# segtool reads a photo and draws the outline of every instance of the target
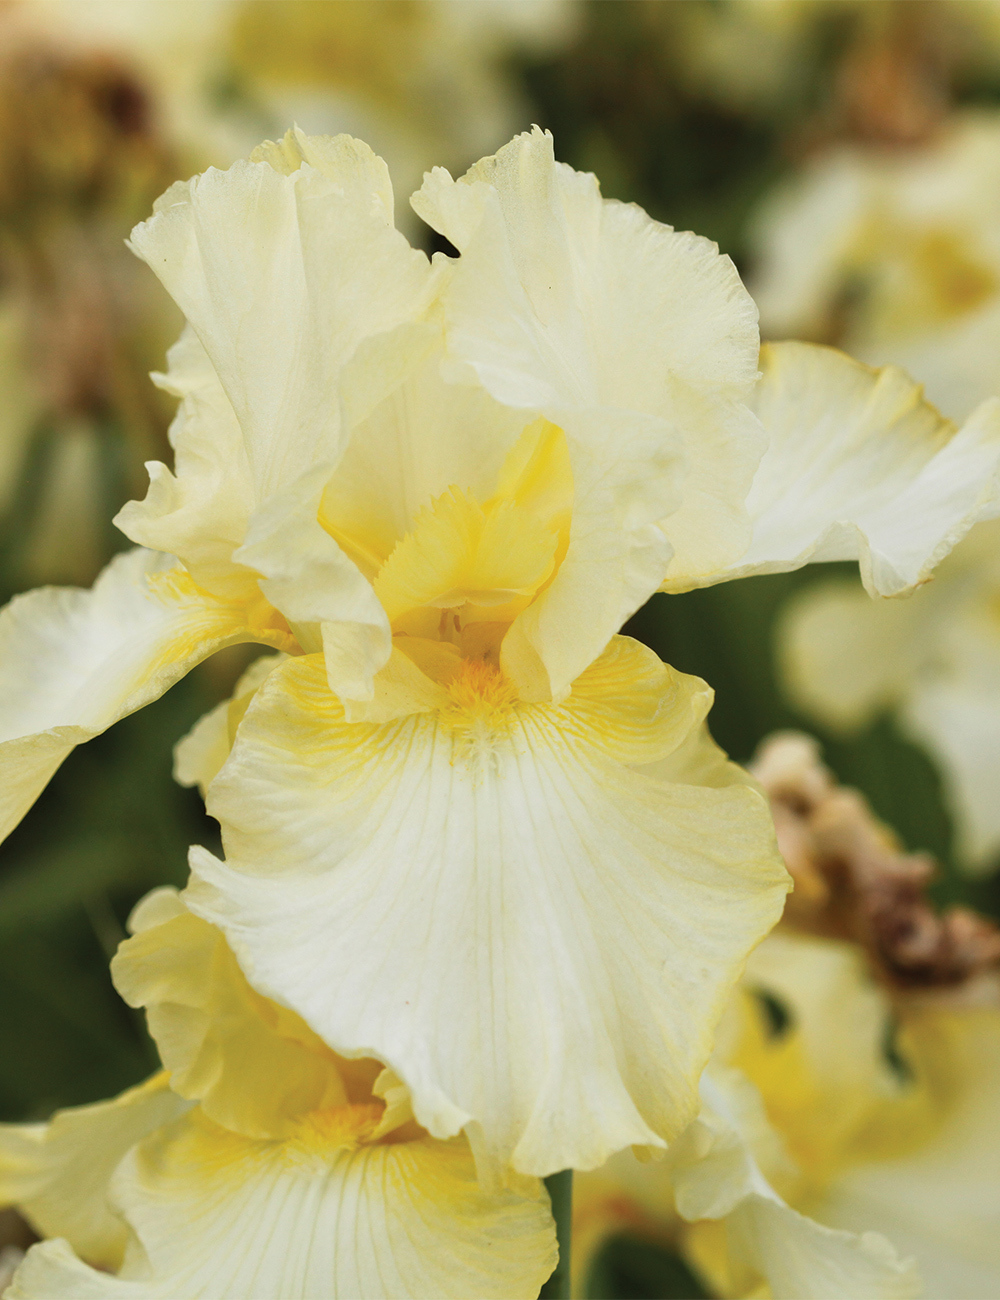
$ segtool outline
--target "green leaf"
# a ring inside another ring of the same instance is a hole
[[[711,1294],[681,1258],[663,1246],[625,1235],[618,1235],[609,1239],[596,1254],[586,1281],[584,1293],[586,1300],[711,1300]]]

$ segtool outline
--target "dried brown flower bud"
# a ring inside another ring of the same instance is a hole
[[[797,733],[777,733],[763,743],[750,768],[770,799],[780,848],[796,884],[785,912],[784,923],[809,932],[856,941],[866,949],[876,974],[897,989],[940,988],[962,984],[1000,965],[1000,930],[991,922],[960,906],[938,915],[925,895],[936,868],[928,854],[904,852],[892,832],[876,819],[865,799],[856,791],[839,786],[820,759],[817,741]]]

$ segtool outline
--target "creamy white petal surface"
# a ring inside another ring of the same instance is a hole
[[[995,796],[1000,780],[1000,626],[995,613],[1000,584],[1000,525],[993,522],[977,526],[940,568],[933,582],[905,602],[870,602],[855,585],[840,581],[822,584],[797,595],[786,607],[779,628],[778,642],[786,688],[802,710],[848,732],[862,726],[881,710],[894,710],[903,728],[938,761],[954,820],[959,853],[967,871],[989,870],[1000,847],[1000,803]]]
[[[349,137],[308,137],[296,131],[279,144],[262,146],[252,161],[238,161],[226,173],[211,169],[190,181],[177,183],[158,201],[153,218],[134,230],[130,244],[162,280],[202,343],[240,424],[257,501],[338,452],[340,405],[336,381],[341,368],[364,338],[409,320],[425,292],[430,271],[424,254],[412,249],[392,225],[392,190],[385,164],[364,144]]]
[[[264,655],[255,660],[239,679],[231,697],[205,714],[174,748],[174,778],[181,786],[197,786],[204,798],[210,783],[228,757],[236,730],[254,694],[270,671],[283,660],[284,655]]]
[[[442,354],[439,335],[414,326],[369,341],[342,378],[341,399],[354,418],[344,454],[333,476],[322,466],[278,493],[259,511],[239,557],[266,575],[261,588],[297,625],[316,628],[308,648],[324,650],[331,687],[346,700],[372,699],[374,675],[385,666],[391,651],[390,625],[371,583],[395,547],[414,528],[419,512],[455,484],[485,501],[492,495],[505,457],[528,421],[524,413],[502,407],[477,386],[446,384],[441,377]],[[388,374],[399,380],[393,388],[385,378]]]
[[[600,500],[577,520],[567,562],[548,595],[554,603],[561,585],[579,595],[581,568],[619,535],[641,556],[653,543],[647,526],[660,523],[672,549],[655,553],[630,580],[619,578],[617,602],[609,601],[592,636],[589,627],[572,664],[560,665],[543,626],[523,629],[550,669],[559,692],[581,670],[625,617],[656,588],[674,551],[671,572],[701,574],[737,557],[746,546],[749,530],[743,500],[764,443],[746,404],[757,373],[756,311],[731,264],[709,241],[656,224],[637,207],[602,200],[595,178],[554,162],[552,138],[535,129],[478,164],[458,181],[436,168],[412,201],[417,211],[462,252],[443,289],[448,349],[495,397],[508,405],[540,410],[567,432],[581,503],[618,456],[635,465],[620,464],[615,490],[625,508],[615,512]],[[684,482],[672,460],[683,452]]]
[[[1000,246],[996,219],[1000,125],[993,109],[951,111],[925,142],[898,150],[856,143],[822,151],[765,199],[750,232],[756,247],[756,273],[750,285],[761,311],[762,330],[771,338],[804,337],[832,340],[866,363],[900,365],[926,385],[928,397],[949,417],[963,421],[982,400],[999,392],[995,361],[1000,339]]]
[[[127,502],[114,521],[131,540],[141,545],[180,556],[199,585],[223,596],[256,596],[256,574],[233,561],[233,551],[242,544],[256,497],[243,435],[231,403],[204,348],[189,324],[169,352],[167,374],[154,376],[160,387],[180,400],[169,434],[175,457],[173,472],[160,462],[147,462],[151,482],[145,500]]]
[[[165,1072],[109,1101],[57,1112],[49,1123],[0,1125],[0,1206],[16,1206],[40,1235],[66,1238],[77,1253],[98,1267],[116,1268],[121,1262],[127,1236],[127,1227],[108,1202],[108,1186],[114,1170],[130,1148],[149,1133],[181,1115],[190,1105],[169,1089]]]
[[[867,1300],[910,1300],[920,1294],[920,1279],[912,1264],[900,1259],[886,1239],[863,1229],[861,1235],[831,1229],[795,1211],[776,1194],[759,1167],[753,1149],[772,1137],[759,1094],[740,1072],[712,1065],[701,1080],[702,1110],[693,1127],[676,1143],[669,1156],[677,1206],[681,1215],[690,1220],[725,1218],[728,1245],[732,1256],[766,1278],[774,1300],[841,1300],[845,1297],[863,1297]]]
[[[927,598],[938,595],[939,581],[905,601],[873,601],[854,582],[838,579],[798,592],[784,608],[778,627],[778,646],[784,685],[798,706],[811,716],[820,716],[827,724],[849,731],[864,724],[881,709],[894,706],[905,692],[917,661],[915,657],[923,622],[922,611]]]
[[[547,1193],[537,1180],[520,1179],[516,1189],[485,1189],[477,1182],[474,1157],[465,1138],[436,1142],[415,1126],[405,1087],[377,1061],[339,1059],[295,1014],[252,991],[219,930],[187,911],[175,890],[160,888],[141,901],[129,921],[132,937],[122,944],[112,966],[115,982],[133,1006],[144,1008],[167,1070],[111,1104],[59,1113],[50,1125],[0,1127],[0,1190],[49,1236],[57,1237],[27,1254],[12,1293],[44,1300],[60,1295],[263,1300],[355,1300],[362,1296],[423,1300],[428,1296],[534,1297],[556,1263],[556,1241]]]
[[[827,1223],[852,1230],[863,1224],[886,1234],[902,1249],[916,1257],[925,1282],[927,1300],[977,1300],[1000,1293],[1000,1212],[996,1191],[1000,1141],[1000,1017],[995,1008],[930,1008],[907,1019],[907,1045],[921,1064],[928,1066],[931,1080],[943,1117],[928,1139],[898,1159],[858,1165],[837,1178],[814,1211]]]
[[[934,568],[977,520],[995,515],[1000,487],[1000,400],[985,402],[958,431],[922,398],[922,388],[892,366],[876,372],[834,350],[801,343],[767,344],[761,352],[763,375],[753,403],[770,440],[746,502],[753,521],[753,541],[738,563],[713,576],[710,582],[756,573],[789,571],[812,561],[857,559],[869,595],[897,596],[927,580]]]
[[[540,1176],[568,1166],[592,1167],[628,1144],[657,1144],[678,1132],[696,1105],[696,1081],[711,1046],[711,1028],[748,951],[779,915],[788,879],[773,850],[769,817],[755,790],[660,783],[631,769],[669,754],[701,721],[710,698],[702,683],[676,674],[635,643],[619,637],[561,706],[494,701],[495,709],[417,714],[386,725],[348,724],[316,658],[292,660],[271,674],[244,718],[231,758],[213,785],[209,807],[223,824],[227,863],[194,849],[190,908],[223,928],[255,988],[294,1008],[337,1050],[379,1056],[407,1082],[419,1122],[439,1137],[470,1123],[479,1152]]]
[[[113,560],[90,591],[73,588],[44,588],[14,599],[0,614],[0,758],[4,786],[0,799],[0,833],[7,834],[17,824],[71,749],[158,697],[198,662],[225,646],[255,639],[279,645],[289,637],[276,629],[252,628],[241,604],[218,599],[196,589],[171,557],[137,549]]]
[[[352,365],[370,403],[378,399],[379,383],[390,386],[413,344],[412,329],[430,302],[433,277],[425,255],[412,248],[392,224],[392,193],[385,165],[367,146],[346,136],[318,138],[291,131],[282,142],[262,145],[252,159],[175,185],[158,203],[153,217],[133,232],[132,247],[155,271],[188,319],[188,331],[172,355],[167,385],[185,399],[172,435],[179,454],[175,477],[163,466],[151,465],[152,487],[144,503],[131,503],[118,518],[129,535],[177,554],[199,580],[214,590],[254,594],[257,586],[284,613],[308,649],[320,649],[323,620],[344,620],[369,629],[362,651],[362,684],[388,655],[388,627],[368,584],[316,520],[320,496],[346,440],[344,373]],[[404,359],[387,368],[366,365],[358,350],[371,336],[386,333],[396,337]]]
[[[59,1239],[31,1248],[6,1295],[8,1300],[179,1300],[301,1300],[302,1296],[347,1300],[422,1300],[431,1297],[533,1300],[556,1260],[546,1193],[540,1188],[534,1199],[511,1193],[484,1194],[476,1184],[473,1160],[465,1143],[444,1144],[426,1140],[329,1152],[302,1144],[253,1141],[227,1132],[196,1113],[146,1139],[125,1161],[115,1181],[115,1193],[137,1235],[118,1278],[86,1268]]]
[[[993,867],[1000,844],[1000,684],[1000,655],[993,665],[994,679],[985,689],[972,679],[929,681],[916,686],[901,715],[905,727],[941,764],[945,791],[954,815],[958,849],[972,871],[987,872]]]

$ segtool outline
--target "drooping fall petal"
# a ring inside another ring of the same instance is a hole
[[[533,1300],[555,1263],[555,1245],[546,1195],[540,1187],[533,1199],[513,1192],[484,1193],[476,1182],[473,1159],[464,1143],[441,1143],[425,1139],[394,1145],[330,1148],[304,1134],[300,1142],[261,1142],[229,1133],[196,1113],[152,1135],[130,1153],[115,1180],[115,1195],[137,1238],[118,1277],[89,1269],[61,1239],[32,1247],[7,1293],[9,1300],[266,1300],[299,1300],[302,1295],[340,1300],[420,1300],[429,1297]]]
[[[359,1045],[389,1064],[412,1089],[416,1118],[438,1137],[470,1124],[481,1153],[533,1174],[597,1165],[625,1144],[660,1144],[680,1130],[695,1105],[696,1080],[711,1047],[711,1027],[747,952],[779,915],[787,883],[760,795],[746,786],[670,783],[635,771],[675,750],[702,720],[710,698],[702,683],[674,673],[635,643],[619,637],[561,705],[521,705],[495,669],[452,683],[449,708],[381,724],[348,723],[315,658],[293,660],[271,674],[246,715],[228,764],[212,786],[210,806],[223,825],[228,861],[194,850],[189,906],[224,930],[253,986],[298,1010],[334,1049],[352,1051]]]

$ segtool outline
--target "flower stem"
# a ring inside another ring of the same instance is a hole
[[[572,1217],[572,1190],[573,1170],[565,1170],[547,1177],[544,1181],[550,1196],[552,1213],[555,1220],[559,1250],[559,1261],[555,1270],[541,1288],[539,1300],[569,1300],[571,1295],[570,1284],[571,1231]]]

